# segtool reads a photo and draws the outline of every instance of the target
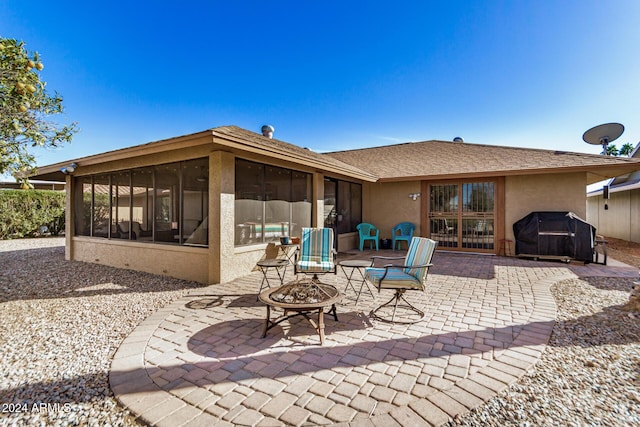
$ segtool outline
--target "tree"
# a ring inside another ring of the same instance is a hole
[[[622,145],[619,151],[619,155],[622,156],[630,156],[634,149],[634,146],[630,143],[626,143]]]
[[[618,150],[615,144],[610,144],[606,146],[606,148],[604,154],[608,156],[618,156],[619,151]]]
[[[609,144],[606,148],[604,154],[610,156],[629,156],[633,152],[634,148],[633,144],[629,143],[624,143],[619,151],[615,144]]]
[[[49,116],[63,113],[62,98],[57,92],[51,95],[45,90],[46,83],[40,79],[40,72],[44,67],[37,52],[31,54],[25,49],[24,42],[13,39],[0,37],[0,174],[10,173],[20,181],[26,182],[26,176],[35,168],[35,158],[29,150],[33,147],[41,147],[55,149],[70,141],[77,130],[76,123],[61,125],[48,120]]]

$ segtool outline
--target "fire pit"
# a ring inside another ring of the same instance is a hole
[[[266,337],[267,331],[283,321],[299,315],[305,317],[318,332],[321,345],[324,344],[324,307],[331,306],[329,313],[338,321],[335,304],[341,300],[343,296],[335,287],[312,280],[306,279],[298,281],[297,280],[275,288],[271,288],[260,293],[259,298],[265,304],[267,309],[266,318],[261,337]],[[271,307],[284,309],[284,315],[271,321]],[[308,314],[318,312],[317,323]]]

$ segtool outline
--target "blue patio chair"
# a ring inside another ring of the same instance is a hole
[[[318,274],[332,273],[337,274],[337,269],[334,260],[334,234],[332,228],[308,228],[304,227],[302,231],[301,241],[299,251],[295,252],[294,273],[313,274],[313,280],[318,282]]]
[[[396,243],[398,243],[398,249],[401,249],[401,241],[406,241],[408,247],[412,238],[415,229],[415,225],[410,222],[402,222],[395,226],[392,230],[392,248],[395,252],[396,248]]]
[[[385,322],[410,324],[423,320],[425,313],[407,301],[404,297],[404,293],[409,290],[424,291],[426,287],[426,278],[437,243],[438,242],[427,238],[413,237],[406,255],[403,264],[388,264],[381,267],[375,267],[376,261],[381,260],[402,260],[404,257],[386,257],[376,256],[372,257],[375,266],[365,269],[365,279],[377,287],[379,292],[383,289],[390,289],[395,291],[394,296],[387,302],[378,307],[371,312],[371,317]],[[396,321],[396,313],[399,307],[401,311],[401,318]],[[393,310],[389,319],[387,308],[392,306]]]
[[[361,223],[356,226],[359,233],[359,250],[363,252],[364,242],[369,240],[369,249],[372,249],[371,241],[375,242],[376,251],[378,251],[379,230],[374,225],[367,223]]]

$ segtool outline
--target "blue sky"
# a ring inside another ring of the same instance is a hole
[[[601,123],[620,122],[627,128],[616,144],[640,142],[640,29],[640,2],[635,0],[513,1],[328,1],[320,2],[286,1],[123,1],[101,2],[0,0],[0,36],[24,40],[30,51],[39,51],[45,66],[42,76],[49,90],[62,94],[67,116],[55,120],[76,121],[81,129],[70,145],[56,151],[38,152],[39,166],[226,125],[235,125],[258,132],[263,124],[273,124],[276,138],[319,151],[331,151],[414,141],[463,137],[467,142],[596,153],[602,149],[582,142],[583,131]]]

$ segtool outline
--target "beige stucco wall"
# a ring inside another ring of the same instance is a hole
[[[421,201],[419,196],[416,201],[409,198],[409,193],[420,193],[420,181],[412,181],[410,182],[376,183],[365,183],[363,190],[363,222],[367,222],[372,224],[380,229],[380,239],[391,239],[391,229],[399,223],[407,221],[415,224],[416,228],[415,235],[418,235],[420,230],[420,211]]]
[[[118,239],[104,239],[85,237],[73,237],[74,260],[107,265],[114,267],[128,269],[169,276],[204,283],[208,282],[208,249],[184,246],[143,243],[132,241],[125,241]]]
[[[617,238],[629,241],[640,242],[640,189],[615,192],[610,193],[610,199],[605,201],[602,196],[593,196],[587,198],[587,221],[596,227],[597,233],[609,237]],[[605,210],[605,202],[609,208]]]
[[[338,236],[337,247],[338,252],[342,252],[354,249],[359,247],[359,235],[355,231],[350,233],[343,233]]]
[[[217,151],[211,154],[210,159],[210,232],[209,246],[211,250],[210,257],[210,283],[219,283],[231,280],[238,275],[233,271],[236,267],[234,249],[234,236],[235,224],[234,220],[235,180],[235,156],[226,152]]]
[[[571,173],[565,174],[533,175],[506,177],[505,182],[505,237],[514,241],[513,224],[521,218],[534,211],[571,211],[586,220],[586,173]],[[512,253],[516,249],[512,247]]]

